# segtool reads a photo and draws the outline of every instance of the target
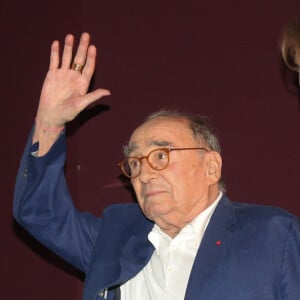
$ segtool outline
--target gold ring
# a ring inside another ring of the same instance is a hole
[[[81,73],[83,69],[83,65],[77,64],[78,63],[73,63],[71,69],[75,71],[77,71]]]

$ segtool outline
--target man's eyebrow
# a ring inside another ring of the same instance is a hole
[[[149,146],[158,146],[163,147],[168,146],[172,146],[173,144],[172,142],[164,140],[155,140],[151,142]]]
[[[123,152],[125,156],[126,157],[130,156],[134,152],[138,150],[139,149],[138,145],[134,142],[133,143],[129,143],[123,147]],[[161,140],[153,140],[147,145],[148,147],[155,146],[161,147],[174,146],[174,143],[170,142],[171,141]]]

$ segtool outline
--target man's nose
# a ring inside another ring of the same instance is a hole
[[[139,180],[144,183],[146,183],[150,180],[157,177],[157,173],[158,171],[152,168],[148,162],[149,161],[145,158],[144,157],[141,161]]]

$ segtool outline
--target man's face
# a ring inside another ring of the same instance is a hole
[[[208,166],[212,152],[207,152],[199,150],[170,151],[169,163],[167,167],[161,171],[157,171],[151,168],[145,159],[142,160],[141,172],[139,176],[131,180],[136,194],[139,205],[146,216],[157,224],[167,233],[170,231],[169,235],[175,235],[171,232],[177,232],[213,202],[217,196],[218,190],[216,180],[207,175]],[[205,145],[194,138],[186,120],[180,119],[163,118],[161,117],[146,122],[136,129],[131,136],[129,146],[133,149],[129,156],[141,157],[147,155],[150,151],[155,149],[169,146],[173,148],[184,147],[205,147]],[[216,188],[214,190],[210,189],[212,185]]]

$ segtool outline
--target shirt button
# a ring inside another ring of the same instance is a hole
[[[174,243],[173,245],[172,243],[170,246],[170,249],[174,249],[175,247]]]
[[[172,267],[168,267],[168,272],[170,273],[174,272],[174,268]]]

